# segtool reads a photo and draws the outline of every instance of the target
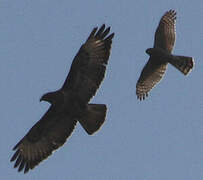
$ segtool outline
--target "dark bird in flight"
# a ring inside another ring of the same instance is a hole
[[[105,104],[87,104],[95,94],[101,83],[105,75],[106,67],[109,57],[111,48],[112,40],[115,34],[113,33],[109,35],[110,27],[106,28],[103,24],[97,32],[98,28],[94,28],[85,42],[80,48],[73,61],[68,75],[61,89],[57,91],[48,93],[43,95],[39,101],[48,101],[51,105],[47,112],[44,115],[17,144],[13,149],[15,153],[11,159],[11,161],[15,161],[14,168],[18,167],[18,171],[24,170],[25,173],[32,169],[42,161],[52,154],[52,152],[64,144],[73,131],[78,120],[88,134],[92,134],[98,130],[104,122],[107,108]]]
[[[172,64],[172,65],[185,75],[186,75],[190,72],[193,67],[194,62],[192,57],[181,56],[173,55],[172,52],[175,42],[175,38],[176,34],[175,34],[176,12],[173,10],[169,10],[162,16],[155,34],[154,47],[152,48],[147,49],[146,52],[150,57],[148,61],[144,67],[142,71],[136,86],[136,92],[138,99],[143,100],[147,97],[150,90],[161,80],[164,75],[167,68],[168,63]]]

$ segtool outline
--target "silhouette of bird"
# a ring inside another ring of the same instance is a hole
[[[97,27],[93,29],[86,41],[81,47],[74,59],[71,66],[70,71],[61,89],[54,92],[50,92],[42,96],[41,101],[48,101],[51,105],[47,112],[44,115],[17,144],[13,149],[15,153],[11,159],[11,161],[15,161],[14,168],[18,167],[18,171],[24,170],[25,173],[32,169],[42,161],[52,154],[52,152],[64,144],[73,131],[78,120],[88,134],[92,134],[98,130],[105,120],[106,112],[107,108],[105,104],[87,104],[95,94],[101,83],[104,77],[110,53],[112,41],[114,33],[109,35],[110,27],[106,28],[103,24],[97,32]]]
[[[190,72],[193,67],[194,61],[192,57],[182,56],[173,55],[172,52],[175,42],[175,37],[176,35],[175,30],[176,16],[176,12],[173,10],[168,10],[162,17],[160,21],[157,29],[155,33],[154,47],[152,48],[147,49],[146,52],[150,57],[148,61],[144,67],[138,80],[136,86],[136,92],[138,99],[143,100],[147,97],[150,90],[161,80],[165,73],[167,68],[168,63],[172,64],[175,67],[181,72],[185,75],[186,75]]]

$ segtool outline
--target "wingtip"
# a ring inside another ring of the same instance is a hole
[[[105,41],[112,40],[114,37],[115,33],[110,34],[105,40],[107,40]]]
[[[28,163],[27,163],[24,170],[24,174],[25,174],[29,171],[29,167]]]
[[[25,161],[23,159],[18,169],[18,172],[21,172],[25,166]]]
[[[100,37],[102,34],[105,28],[105,24],[103,24],[99,29],[96,34],[95,37]]]
[[[167,12],[176,12],[176,10],[175,9],[171,9]]]
[[[19,154],[19,150],[17,150],[14,154],[10,160],[10,162],[12,162],[17,158]]]
[[[15,151],[16,150],[18,146],[17,145],[13,147],[12,150]]]
[[[103,26],[100,27],[100,29],[105,29],[105,25],[106,27],[105,23],[101,25]]]
[[[146,94],[137,94],[137,99],[139,99],[141,101],[145,100],[148,96],[148,93],[144,93]]]
[[[87,39],[88,40],[93,36],[94,36],[98,28],[99,27],[94,27],[92,31]]]
[[[195,60],[196,59],[192,58],[192,64],[191,62],[192,68],[195,66]]]
[[[12,150],[15,151],[22,142],[23,140],[22,138],[13,148]]]
[[[167,14],[168,13],[172,15],[174,18],[175,19],[177,18],[176,14],[177,16],[177,11],[173,9],[170,9],[170,10],[165,13]]]
[[[95,32],[97,31],[98,27],[94,27],[92,31]]]

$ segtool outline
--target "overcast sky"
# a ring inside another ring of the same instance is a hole
[[[203,57],[203,0],[185,0],[130,0],[126,1],[112,0],[33,0],[26,0],[16,1],[0,0],[0,84],[1,88],[0,103],[1,124],[0,129],[0,163],[1,179],[6,180],[102,180],[126,179],[139,180],[202,180],[203,174]],[[115,32],[112,47],[112,51],[107,69],[106,76],[98,92],[91,102],[105,104],[109,107],[105,123],[98,133],[90,137],[78,124],[72,135],[68,140],[65,145],[27,174],[19,173],[9,161],[13,153],[12,148],[43,115],[50,106],[47,102],[39,102],[40,96],[47,92],[56,90],[61,87],[68,73],[72,60],[80,47],[95,26],[100,26],[104,23],[112,27],[110,31]],[[153,46],[154,33],[162,15],[169,9],[175,9],[177,13],[177,35],[174,54],[193,56],[195,60],[195,67],[189,75],[185,76],[170,65],[164,78],[151,92],[148,99],[141,102],[137,100],[135,92],[136,88],[136,82],[144,65],[148,59],[145,49]]]

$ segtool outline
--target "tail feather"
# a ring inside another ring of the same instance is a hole
[[[194,61],[192,57],[180,56],[173,56],[173,58],[169,60],[169,64],[170,63],[185,75],[187,75],[192,69],[194,65]]]
[[[103,104],[88,104],[87,107],[87,109],[82,118],[78,120],[84,129],[85,129],[87,133],[91,135],[92,134],[99,130],[100,126],[101,127],[105,120],[107,107]]]

